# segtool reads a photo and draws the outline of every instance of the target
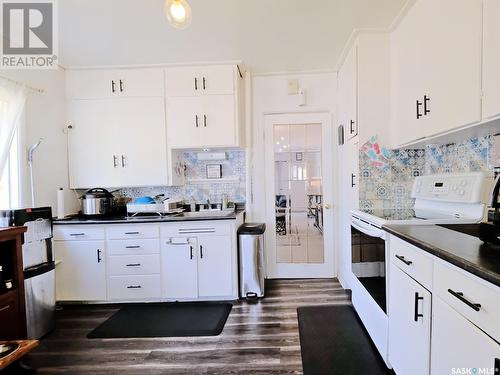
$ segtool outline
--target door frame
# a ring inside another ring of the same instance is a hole
[[[336,164],[336,147],[334,147],[333,118],[332,112],[312,112],[310,113],[294,113],[268,114],[264,115],[265,165],[266,215],[267,228],[265,236],[266,241],[266,266],[268,278],[329,278],[336,277],[336,259],[337,239],[333,232],[337,226],[334,213],[336,211],[333,204],[336,191],[334,168]],[[274,125],[302,125],[305,124],[321,124],[323,129],[322,140],[322,176],[323,204],[331,207],[323,211],[324,233],[324,264],[307,264],[303,263],[291,264],[276,264],[276,232],[275,209],[274,150],[274,139],[273,135]]]

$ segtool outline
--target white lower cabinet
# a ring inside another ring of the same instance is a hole
[[[389,306],[389,360],[397,374],[406,375],[422,375],[429,374],[430,353],[431,301],[431,296],[430,292],[397,267],[391,264],[390,269]]]
[[[431,375],[448,374],[498,374],[500,370],[500,345],[442,300],[437,296],[433,302],[431,362]]]
[[[198,297],[197,282],[197,268],[196,239],[190,238],[181,239],[176,237],[175,239],[162,240],[161,249],[161,262],[163,278],[162,283],[162,297],[170,299],[194,299]]]
[[[56,292],[58,301],[81,301],[118,302],[175,300],[220,299],[237,299],[236,244],[235,236],[239,221],[234,222],[224,221],[215,221],[164,223],[89,225],[55,225],[54,230],[54,238],[56,259],[59,263],[56,269]]]
[[[199,235],[197,237],[175,238],[162,239],[162,247],[161,260],[163,275],[162,297],[170,299],[188,299],[225,297],[233,295],[233,261],[232,252],[233,248],[231,236]]]
[[[133,275],[131,276],[110,276],[108,280],[108,290],[109,300],[128,300],[155,299],[160,296],[160,290],[161,280],[160,275]]]
[[[391,262],[389,270],[389,299],[388,303],[389,333],[389,361],[397,375],[433,375],[476,374],[495,375],[500,373],[500,345],[498,341],[500,322],[498,318],[500,295],[500,288],[446,262],[402,240],[391,235],[388,240],[391,256]]]
[[[54,243],[55,258],[58,263],[56,267],[56,299],[59,301],[101,301],[107,299],[106,282],[105,249],[105,241],[56,241]]]
[[[232,294],[232,244],[230,236],[200,236],[198,239],[199,250],[198,265],[198,297],[205,297],[228,296]]]

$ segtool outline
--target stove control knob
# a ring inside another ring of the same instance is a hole
[[[452,190],[455,191],[459,188],[458,187],[455,183],[452,187]]]
[[[462,180],[460,184],[461,184],[461,186],[465,187],[467,184],[467,180]]]
[[[465,190],[461,189],[462,190],[459,190],[458,194],[459,192],[459,195],[463,196],[465,194]]]

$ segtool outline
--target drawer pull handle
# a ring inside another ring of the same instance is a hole
[[[137,249],[141,247],[140,245],[129,245],[131,246],[126,246],[126,249]]]
[[[5,306],[1,308],[0,307],[0,312],[7,310],[12,306],[9,305],[7,305]]]
[[[399,260],[405,264],[409,266],[413,263],[412,261],[408,260],[403,256],[399,255],[396,254],[395,257]]]
[[[85,236],[85,233],[71,233],[70,236]]]
[[[127,289],[139,289],[142,287],[139,285],[130,285],[132,286],[127,286]]]
[[[135,263],[133,264],[128,264],[125,266],[130,267],[138,267],[142,265],[139,263]]]
[[[419,311],[419,305],[418,305],[420,300],[424,301],[424,297],[420,297],[418,292],[415,292],[415,296],[414,311],[414,321],[417,323],[419,318],[423,318],[423,314],[420,314]]]
[[[125,232],[125,235],[136,235],[140,234],[140,232]]]
[[[465,298],[463,293],[461,292],[456,292],[451,289],[447,289],[449,293],[474,310],[478,312],[481,308],[481,304],[474,303]]]

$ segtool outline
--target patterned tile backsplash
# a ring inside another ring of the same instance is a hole
[[[389,150],[380,146],[375,136],[360,148],[360,180],[359,199],[360,208],[365,210],[380,209],[394,209],[408,212],[413,206],[413,200],[410,196],[413,182],[416,176],[432,174],[480,171],[490,171],[489,163],[493,141],[492,135],[478,138],[472,138],[461,142],[443,145],[428,145],[425,149],[407,150]]]
[[[182,199],[191,201],[193,196],[197,203],[204,203],[208,200],[214,203],[221,203],[225,195],[229,201],[240,203],[245,203],[246,196],[245,151],[226,151],[227,156],[226,160],[204,161],[197,159],[197,152],[187,152],[183,153],[182,158],[185,165],[186,182],[185,186],[159,187],[131,188],[124,188],[116,193],[126,197],[134,198],[142,196],[155,196],[161,194],[173,199]],[[222,164],[222,179],[218,180],[208,180],[206,176],[206,166],[209,164]]]

